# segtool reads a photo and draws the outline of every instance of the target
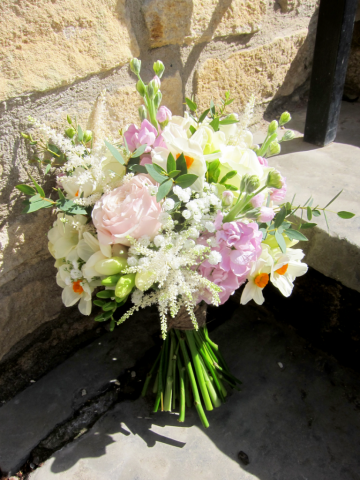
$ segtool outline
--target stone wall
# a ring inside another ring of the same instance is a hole
[[[49,356],[57,347],[53,335],[46,335],[43,331],[61,327],[63,318],[64,331],[60,335],[62,342],[69,342],[84,330],[98,328],[91,320],[72,327],[78,317],[75,310],[66,312],[62,307],[60,288],[56,287],[53,260],[48,253],[46,234],[54,217],[49,210],[22,216],[22,199],[13,186],[28,180],[28,172],[40,180],[40,172],[27,164],[31,152],[18,134],[27,128],[27,117],[30,115],[61,129],[67,114],[76,114],[83,127],[97,130],[98,99],[102,95],[105,101],[103,129],[110,134],[136,119],[139,97],[136,92],[134,78],[128,68],[128,62],[134,55],[142,59],[144,80],[150,80],[153,62],[160,58],[167,68],[162,82],[163,100],[176,115],[183,112],[184,95],[194,95],[199,104],[205,108],[212,97],[216,103],[228,88],[235,98],[234,107],[239,113],[251,95],[255,94],[258,117],[273,99],[289,95],[309,78],[316,22],[316,0],[124,0],[1,0],[0,7],[0,110],[1,241],[0,361],[7,362],[46,338],[50,339],[48,344]],[[53,184],[52,175],[45,177],[45,187],[48,192]]]

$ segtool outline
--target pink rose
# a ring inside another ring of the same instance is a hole
[[[148,187],[155,185],[148,175],[143,174],[139,174],[123,185],[115,189],[108,194],[103,195],[99,201],[95,204],[92,214],[93,222],[97,230],[99,242],[104,245],[113,244],[121,244],[129,246],[129,242],[125,237],[129,235],[136,239],[146,235],[153,239],[158,232],[161,225],[159,221],[159,216],[162,211],[161,206],[150,193]]]
[[[170,121],[172,117],[172,113],[171,112],[167,107],[163,106],[161,106],[158,111],[156,118],[157,118],[157,121],[161,123],[166,121]]]

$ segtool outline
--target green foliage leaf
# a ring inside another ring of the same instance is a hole
[[[84,207],[81,206],[76,204],[71,200],[63,199],[61,199],[56,202],[56,206],[62,211],[69,215],[84,214],[86,216],[87,212]]]
[[[132,172],[141,173],[148,173],[145,167],[145,166],[140,165],[138,164],[134,164],[128,169],[132,171]]]
[[[310,206],[308,206],[307,209],[307,217],[309,221],[312,219],[312,211]]]
[[[287,208],[283,207],[281,209],[276,215],[274,219],[274,224],[275,228],[277,228],[281,226],[286,216],[286,209]]]
[[[39,210],[43,208],[48,208],[52,206],[52,203],[49,202],[45,200],[41,199],[41,200],[35,202],[31,202],[29,201],[26,205],[22,213],[30,213]]]
[[[275,238],[282,252],[282,253],[286,253],[286,244],[282,234],[277,230],[275,232]]]
[[[131,157],[134,158],[138,157],[143,154],[146,148],[147,148],[147,144],[143,144],[145,145],[142,145],[138,148],[131,154]]]
[[[224,186],[227,190],[234,191],[238,191],[238,188],[230,184],[224,184]]]
[[[187,167],[185,158],[183,153],[177,158],[176,163],[176,169],[180,171],[182,175],[187,174]]]
[[[35,195],[36,192],[34,188],[30,186],[21,184],[19,185],[17,185],[16,188],[23,193],[27,195]]]
[[[190,99],[186,97],[185,100],[186,103],[190,110],[194,112],[197,110],[197,104]]]
[[[34,184],[36,189],[40,195],[41,197],[45,197],[45,193],[44,191],[38,184],[30,174],[30,177]]]
[[[222,178],[219,183],[221,184],[225,184],[226,182],[227,181],[237,175],[237,172],[234,170],[229,172],[223,177]]]
[[[336,195],[335,196],[324,208],[325,209],[332,203],[337,199],[342,192],[344,190],[342,190]]]
[[[341,212],[337,212],[337,214],[340,218],[345,219],[349,219],[354,217],[355,215],[355,214],[350,212],[344,211],[339,211]]]
[[[127,142],[125,136],[123,136],[124,144],[127,154],[129,154],[129,150]]]
[[[219,118],[214,118],[210,124],[209,124],[213,129],[216,133],[219,129],[219,126],[220,122]]]
[[[72,120],[70,116],[68,114],[67,116],[67,120],[68,124],[72,125],[70,124],[72,124]]]
[[[234,119],[228,118],[224,118],[226,119],[220,120],[219,124],[222,125],[228,125],[232,124],[239,123],[239,121]]]
[[[211,109],[206,109],[201,115],[199,118],[198,123],[202,123],[204,119],[205,119],[208,114],[210,110]]]
[[[174,170],[172,171],[168,174],[169,178],[174,178],[180,174],[181,172],[178,170]]]
[[[262,240],[265,240],[267,236],[267,229],[265,228],[261,228],[258,230],[262,232]]]
[[[48,164],[45,169],[45,174],[48,174],[51,168],[51,164]]]
[[[314,209],[313,211],[312,209],[312,213],[314,217],[317,217],[321,215],[321,212],[318,210]]]
[[[210,112],[212,117],[214,118],[215,114],[215,106],[213,101],[211,98],[210,103]]]
[[[171,179],[169,179],[162,183],[159,187],[156,197],[157,202],[160,202],[170,191],[172,189],[173,183]]]
[[[111,153],[118,162],[123,165],[125,164],[124,160],[120,152],[111,144],[107,141],[105,139],[104,142],[107,147]]]
[[[60,200],[65,200],[65,197],[61,189],[59,188],[58,188],[57,192]]]
[[[186,188],[192,185],[198,178],[198,176],[193,174],[186,174],[179,176],[176,180],[176,184],[183,188]]]
[[[145,167],[147,171],[148,174],[157,182],[161,184],[167,177],[161,173],[161,169],[160,172],[159,172],[158,166],[154,164],[146,164]]]
[[[78,139],[81,143],[83,141],[84,135],[83,131],[80,125],[78,125]]]
[[[300,228],[302,229],[306,229],[315,227],[318,224],[314,223],[302,223]]]
[[[171,172],[176,170],[176,163],[174,157],[171,152],[170,152],[167,159],[167,172]]]
[[[287,229],[285,233],[288,237],[291,240],[308,241],[307,237],[297,230],[292,229],[290,228],[291,229]]]
[[[189,129],[192,135],[196,132],[196,130],[194,126],[192,125],[190,125]]]

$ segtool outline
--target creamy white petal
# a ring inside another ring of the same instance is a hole
[[[79,294],[75,293],[72,287],[72,285],[65,287],[62,293],[62,300],[65,306],[69,307],[73,305],[77,303],[76,302],[80,300],[81,296]]]
[[[90,300],[86,299],[83,297],[82,299],[81,297],[78,307],[79,311],[84,315],[88,316],[91,314],[92,306],[92,302],[90,298]]]
[[[286,275],[280,275],[275,273],[275,274],[271,276],[271,281],[280,291],[285,297],[289,297],[290,296],[293,289],[293,285],[292,283]]]

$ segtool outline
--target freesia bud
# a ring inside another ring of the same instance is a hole
[[[91,141],[92,137],[92,131],[88,130],[86,130],[83,135],[83,139],[84,143],[89,143],[87,142]]]
[[[141,122],[147,118],[147,111],[144,105],[141,105],[138,110],[139,115]]]
[[[153,69],[156,75],[160,78],[161,78],[164,72],[165,68],[164,63],[159,60],[153,64]]]
[[[274,170],[273,170],[271,171],[270,171],[267,178],[266,185],[269,188],[274,188],[278,189],[282,188],[282,184],[283,185],[281,178],[282,179],[281,175],[278,171]]]
[[[281,150],[280,144],[276,141],[272,142],[271,141],[269,148],[269,153],[271,156],[279,154]]]
[[[115,290],[115,296],[121,298],[127,297],[131,292],[133,289],[135,285],[135,278],[136,274],[132,273],[133,274],[128,274],[124,275],[121,277],[116,285]]]
[[[143,97],[145,96],[146,92],[146,88],[142,80],[139,80],[136,85],[136,88],[139,94]]]
[[[141,67],[141,60],[137,59],[138,58],[133,58],[130,62],[130,67],[132,72],[136,75],[137,75],[140,73]]]
[[[286,130],[282,138],[282,141],[288,141],[292,140],[295,136],[294,132],[291,130]]]
[[[158,109],[161,103],[162,97],[162,95],[160,91],[158,91],[155,96],[154,99],[154,104],[156,109]]]
[[[289,112],[285,111],[286,112],[283,112],[280,118],[279,122],[280,126],[282,126],[289,122],[291,120],[291,116]]]
[[[274,120],[269,124],[268,129],[268,134],[271,135],[277,131],[278,127],[279,126],[277,121],[275,120]]]
[[[231,206],[233,202],[234,196],[234,195],[231,191],[227,190],[222,193],[222,198],[223,198],[222,202],[224,206]]]
[[[97,272],[101,275],[107,275],[105,276],[114,275],[120,273],[127,265],[127,261],[125,258],[117,257],[111,257],[113,258],[108,258],[100,260],[96,263],[94,267]]]

